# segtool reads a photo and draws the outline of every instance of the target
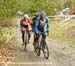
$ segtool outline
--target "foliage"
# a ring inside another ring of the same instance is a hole
[[[13,38],[14,34],[14,29],[10,28],[8,28],[0,27],[0,42],[4,43],[5,44],[6,44]]]
[[[9,17],[10,18],[16,16],[18,10],[28,13],[32,15],[36,12],[43,10],[46,11],[47,15],[52,15],[56,14],[56,12],[62,9],[63,7],[64,9],[64,2],[68,1],[66,0],[63,1],[61,0],[56,1],[58,0],[0,0],[0,19],[4,19]],[[61,4],[61,2],[62,2],[62,3]]]
[[[17,2],[17,0],[11,0],[13,1],[9,0],[0,0],[0,19],[4,19],[10,17],[14,17],[12,16],[16,15],[17,10],[19,5]]]

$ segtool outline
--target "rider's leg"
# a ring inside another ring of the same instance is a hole
[[[35,32],[34,42],[35,42],[39,39],[39,35],[36,33]]]
[[[36,34],[34,31],[34,35],[33,46],[35,44]]]
[[[34,33],[34,39],[33,46],[38,39],[39,39],[39,35],[36,33]]]
[[[42,34],[42,39],[46,40],[46,35],[44,34]],[[45,44],[42,44],[43,48],[45,48]],[[45,43],[44,40],[43,42]]]
[[[42,34],[42,36],[45,40],[46,38],[46,34]]]
[[[36,33],[34,31],[34,35],[33,46],[35,44],[36,38]]]
[[[31,34],[29,30],[28,31],[28,44],[30,41]]]
[[[22,35],[22,43],[23,41],[22,46],[24,43],[24,31],[21,31]]]

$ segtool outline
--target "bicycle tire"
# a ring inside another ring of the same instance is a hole
[[[43,54],[46,60],[47,59],[49,58],[49,51],[48,46],[45,40],[43,38],[41,41],[41,46],[43,53]],[[46,50],[48,52],[45,52],[45,48]]]

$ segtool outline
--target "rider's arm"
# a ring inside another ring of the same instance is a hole
[[[47,31],[47,35],[49,35],[49,30],[50,26],[48,18],[46,18],[47,28],[46,27]]]
[[[23,24],[23,20],[20,20],[20,26],[21,28]]]
[[[29,18],[28,21],[28,22],[31,26],[32,22],[32,19]]]
[[[23,19],[21,19],[20,22],[20,27],[22,31],[23,29]]]
[[[20,26],[23,26],[23,19],[21,19],[20,22]]]
[[[48,18],[46,18],[47,29],[46,27],[47,31],[49,31],[50,26]]]

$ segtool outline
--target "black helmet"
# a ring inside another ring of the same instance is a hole
[[[37,13],[35,15],[36,17],[40,17],[38,16],[41,14]]]

